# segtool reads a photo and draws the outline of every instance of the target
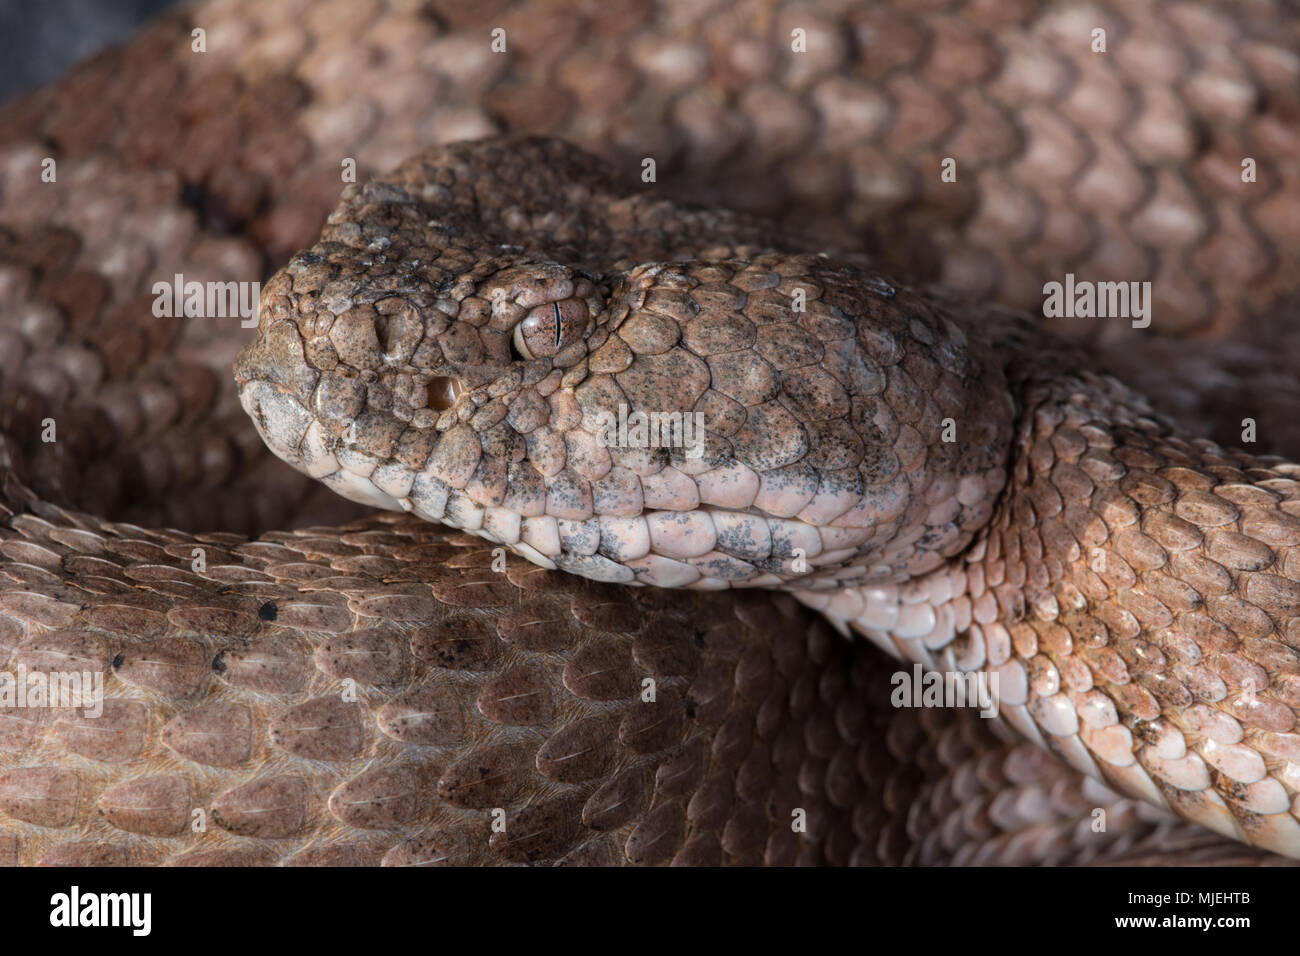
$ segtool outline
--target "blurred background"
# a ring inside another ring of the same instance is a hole
[[[176,0],[16,0],[0,0],[0,102],[56,79],[73,64],[104,47],[121,42],[135,32],[139,25],[163,9],[174,4]]]

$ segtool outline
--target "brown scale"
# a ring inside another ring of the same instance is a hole
[[[702,516],[695,502],[672,504],[672,470],[646,449],[607,449],[582,441],[594,417],[618,407],[691,411],[712,390],[735,402],[734,428],[725,413],[710,421],[704,467],[748,466],[764,483],[894,509],[865,539],[852,539],[806,577],[793,573],[752,533],[727,537],[722,515],[710,516],[717,543],[692,565],[725,583],[772,571],[772,584],[830,594],[839,585],[914,580],[946,566],[988,583],[964,601],[979,623],[1006,628],[1029,689],[1027,711],[1052,749],[1086,748],[1100,778],[1199,822],[1279,850],[1294,846],[1293,787],[1285,768],[1295,746],[1293,618],[1300,596],[1285,547],[1300,540],[1290,508],[1295,467],[1187,440],[1151,413],[1140,397],[1090,371],[1083,355],[1023,317],[984,309],[961,331],[956,303],[927,297],[826,258],[728,242],[727,235],[762,237],[762,225],[613,192],[572,148],[552,140],[506,139],[424,152],[386,178],[347,190],[320,243],[294,259],[273,282],[258,338],[236,365],[242,387],[281,388],[305,409],[329,409],[317,385],[329,376],[385,384],[409,365],[428,375],[450,371],[472,388],[467,400],[422,423],[388,403],[392,389],[370,387],[365,405],[321,417],[333,435],[364,419],[372,432],[356,443],[387,469],[397,444],[420,430],[441,432],[427,458],[400,462],[431,486],[458,490],[482,505],[566,519],[555,564],[592,578],[642,569],[591,516],[617,466],[632,474],[632,514],[684,524]],[[698,355],[684,340],[697,317],[725,309],[748,323],[796,325],[822,346],[819,363],[776,369],[743,334],[748,347]],[[596,326],[552,356],[498,362],[493,344],[516,323],[551,321],[556,336],[564,329],[558,305],[582,290]],[[394,294],[437,311],[438,336],[413,334],[403,356],[381,354],[368,302]],[[301,303],[329,302],[340,356],[324,374],[303,357]],[[525,209],[543,232],[507,233],[466,189],[486,184],[509,209]],[[630,353],[621,371],[590,375],[596,329]],[[571,187],[574,169],[594,183],[587,205],[571,212],[546,202]],[[499,167],[521,162],[544,187],[531,196]],[[455,276],[423,262],[474,257],[477,272]],[[545,257],[552,230],[588,238]],[[959,421],[967,437],[953,444],[940,440],[940,420]],[[930,515],[972,477],[980,493]],[[788,517],[778,497],[754,500],[752,512]],[[835,516],[852,513],[848,502],[815,522],[846,534]],[[675,245],[671,266],[654,263],[667,235]],[[603,232],[616,208],[627,220],[618,235]],[[838,446],[827,438],[844,418],[851,426]],[[804,312],[787,304],[797,291],[809,296]],[[786,293],[752,303],[747,290]],[[731,526],[746,527],[750,514],[730,513]],[[426,491],[416,488],[409,497],[420,513]],[[371,256],[377,237],[385,240],[383,262]],[[280,425],[260,426],[277,447]],[[492,301],[490,314],[465,303]],[[448,344],[446,329],[467,328]]]
[[[1222,858],[1229,849],[1098,788],[1087,800],[1070,797],[1082,781],[1027,744],[999,740],[973,715],[871,708],[894,668],[867,647],[844,642],[785,599],[684,594],[597,586],[513,561],[503,582],[479,541],[392,516],[336,529],[214,542],[177,533],[114,532],[91,519],[42,506],[44,517],[13,515],[0,548],[7,581],[31,560],[51,566],[71,541],[102,556],[37,596],[14,588],[0,594],[8,666],[75,665],[105,675],[104,715],[11,710],[0,721],[0,849],[5,863],[292,864],[583,862],[588,863],[796,863],[1082,862],[1176,849],[1194,859]],[[108,588],[156,567],[157,551],[206,547],[212,564],[175,593]],[[988,811],[1007,788],[1057,796],[1031,821]],[[433,581],[433,589],[385,582],[359,569],[369,556],[381,562],[389,581]],[[994,771],[971,793],[963,768],[975,760]],[[1094,804],[1112,815],[1105,835],[1087,827]],[[919,739],[943,741],[938,759],[918,752]],[[790,829],[795,810],[806,813],[807,836]],[[647,677],[657,682],[654,703],[642,702]],[[491,829],[496,809],[506,814],[505,834]],[[974,830],[941,825],[956,817],[972,821]]]
[[[519,131],[558,133],[618,160],[634,175],[645,155],[658,158],[661,189],[787,217],[801,229],[872,246],[903,277],[934,276],[1012,304],[1037,306],[1044,274],[1160,279],[1159,332],[1259,336],[1243,319],[1264,311],[1296,274],[1295,28],[1275,6],[1100,5],[1112,54],[1088,50],[1088,24],[1047,3],[991,19],[985,4],[959,4],[940,20],[884,4],[845,15],[796,7],[701,14],[693,4],[614,3],[560,21],[534,4],[449,4],[433,18],[378,4],[322,3],[299,16],[289,5],[247,3],[169,13],[127,46],[90,59],[61,82],[0,107],[0,383],[5,471],[0,654],[67,654],[130,674],[110,673],[112,743],[86,753],[91,770],[65,784],[91,837],[13,816],[65,813],[6,775],[0,815],[0,861],[151,861],[188,851],[190,862],[367,862],[389,853],[411,862],[463,851],[453,837],[426,831],[400,845],[338,821],[323,789],[278,791],[310,805],[304,827],[327,825],[325,846],[236,836],[221,826],[277,792],[257,790],[261,763],[235,763],[212,793],[211,850],[192,835],[141,840],[115,824],[176,826],[107,815],[141,803],[110,787],[159,777],[160,804],[176,812],[188,774],[184,717],[230,729],[231,755],[272,753],[268,725],[309,693],[295,681],[334,681],[327,634],[374,631],[352,601],[389,581],[331,551],[332,532],[320,530],[305,552],[221,532],[204,534],[209,570],[186,578],[195,541],[184,534],[103,528],[103,520],[244,532],[338,521],[350,507],[273,461],[237,409],[226,369],[245,337],[230,323],[154,319],[150,285],[160,277],[258,280],[312,240],[339,193],[339,157],[358,157],[365,179],[440,139]],[[1075,794],[1080,782],[1053,762],[1033,770],[969,715],[885,713],[902,730],[851,748],[859,775],[852,834],[805,853],[863,860],[938,862],[962,851],[939,824],[977,758],[1004,768],[975,801],[1060,779]],[[700,810],[744,805],[750,814],[704,816],[705,849],[755,859],[761,802],[733,797],[729,770],[701,785]],[[404,539],[407,585],[429,576],[437,601],[460,607],[509,590],[446,563],[448,549]],[[1179,824],[1147,823],[1130,802],[1111,815],[1140,836],[1129,858],[1177,850],[1196,860],[1240,852]],[[253,634],[279,627],[256,641],[265,658],[223,657],[229,673],[281,704],[251,697],[245,734],[236,683],[196,669],[195,634]],[[0,761],[31,768],[27,747],[94,748],[68,718],[57,726],[17,719],[0,725]],[[1081,815],[1067,808],[1030,858],[1087,861],[1106,852],[1071,835]],[[1026,848],[978,810],[961,859],[996,861]],[[236,28],[236,50],[189,54],[190,28]],[[504,25],[519,43],[511,58],[479,57],[486,25]],[[1262,442],[1276,443],[1295,406],[1258,404]],[[843,674],[841,643],[818,640],[806,666]],[[555,607],[557,645],[584,635],[549,593],[528,598]],[[427,632],[407,650],[474,655],[474,640],[444,649]],[[410,780],[396,770],[363,790],[409,793]],[[959,158],[959,182],[941,185],[933,172],[944,155]],[[103,516],[77,517],[18,490],[22,478],[49,500]],[[787,53],[792,27],[807,29],[811,50],[801,60]],[[734,598],[657,597],[702,612]],[[41,157],[59,160],[58,187],[37,183]],[[1265,355],[1244,357],[1234,379],[1255,382]],[[158,665],[129,660],[132,647],[157,641]],[[257,616],[269,599],[289,607],[279,626]],[[603,605],[629,609],[649,597],[615,591]],[[60,441],[40,442],[40,423],[53,407]],[[913,795],[899,780],[915,764],[929,782]],[[653,819],[676,834],[680,797]],[[1207,394],[1205,377],[1196,375],[1171,401]],[[1241,156],[1259,160],[1259,183],[1240,182]],[[592,856],[616,860],[623,825]],[[652,785],[636,775],[613,779],[634,794]],[[64,634],[42,651],[40,637],[79,628],[89,644]],[[949,719],[959,746],[934,750]],[[809,780],[832,758],[809,756]],[[801,344],[763,338],[782,354]],[[1130,340],[1126,358],[1151,348]],[[659,57],[667,38],[681,55]],[[1104,334],[1137,337],[1112,323]]]

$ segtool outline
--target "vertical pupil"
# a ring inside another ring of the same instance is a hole
[[[555,324],[555,335],[554,344],[557,351],[560,347],[562,334],[562,321],[558,303],[556,301],[553,305]]]

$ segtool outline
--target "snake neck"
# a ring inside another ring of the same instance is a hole
[[[1017,383],[1020,411],[1006,489],[986,530],[965,553],[930,573],[902,583],[798,595],[845,631],[860,633],[898,658],[951,674],[981,673],[1003,719],[1074,766],[1126,792],[1247,842],[1300,849],[1300,828],[1291,812],[1300,780],[1300,734],[1295,733],[1300,687],[1300,487],[1298,466],[1183,438],[1135,393],[1110,377],[1083,372],[1051,382],[1032,373]]]

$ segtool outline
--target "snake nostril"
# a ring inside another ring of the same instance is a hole
[[[468,390],[461,382],[456,379],[448,377],[439,377],[430,381],[427,388],[428,407],[436,411],[441,411],[452,407],[458,398]]]

